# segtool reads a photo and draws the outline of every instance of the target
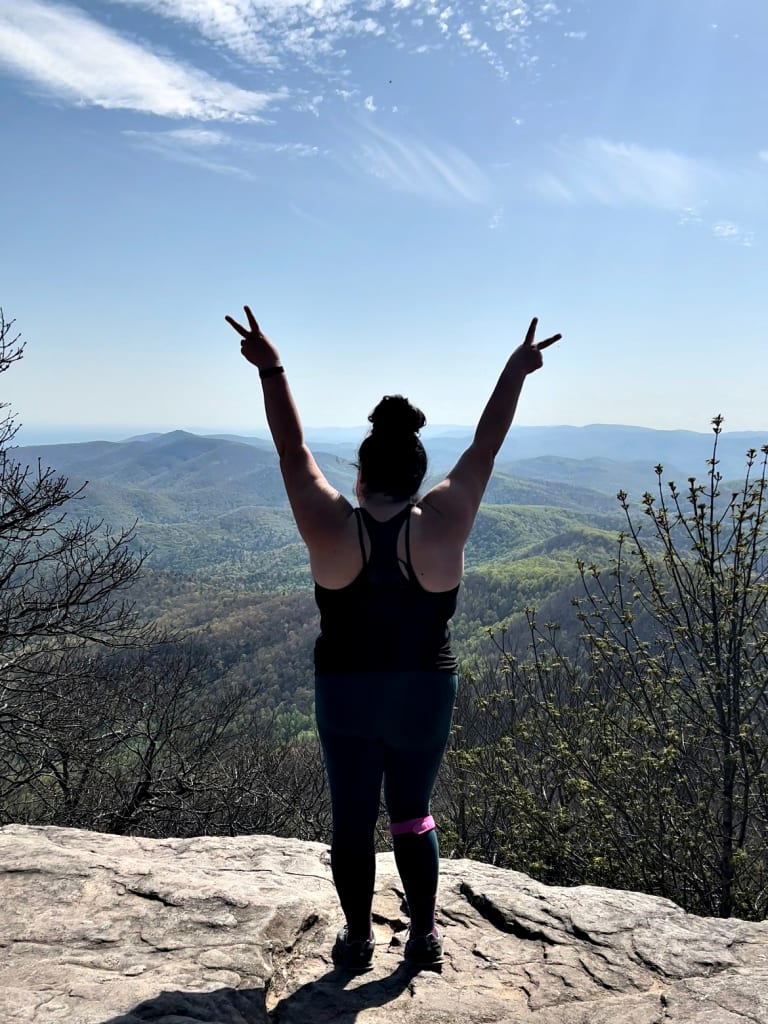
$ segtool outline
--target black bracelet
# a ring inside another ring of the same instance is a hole
[[[259,375],[262,380],[275,375],[284,374],[285,371],[283,365],[275,365],[277,366],[270,367],[263,370],[259,369]]]

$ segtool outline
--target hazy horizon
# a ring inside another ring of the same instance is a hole
[[[104,426],[100,427],[62,425],[37,427],[21,425],[13,443],[19,447],[79,443],[101,441],[122,442],[145,436],[168,434],[178,431],[203,436],[225,436],[260,439],[271,442],[267,427],[246,431],[241,428],[165,427],[138,426],[134,427]],[[662,428],[639,424],[597,422],[579,424],[554,423],[550,424],[514,423],[510,431],[511,436],[517,431],[538,431],[563,429],[586,430],[593,428],[646,431],[668,434],[689,434],[706,436],[712,434],[711,425],[708,429],[690,430],[683,428]],[[326,438],[332,441],[335,437],[346,440],[365,436],[370,425],[361,423],[357,425],[335,426],[306,424],[303,429],[309,440]],[[441,436],[471,434],[474,430],[474,424],[446,424],[428,424],[421,432],[424,439]],[[768,434],[768,429],[740,430],[728,430],[724,423],[723,433],[733,437],[748,437]]]

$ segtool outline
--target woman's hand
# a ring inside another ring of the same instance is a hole
[[[513,352],[513,357],[526,375],[540,369],[543,364],[542,351],[561,339],[562,335],[558,333],[539,342],[535,342],[535,334],[538,322],[538,318],[533,317],[523,343]]]
[[[279,356],[276,348],[262,332],[250,308],[246,305],[244,309],[249,326],[244,326],[229,315],[225,316],[226,321],[236,330],[241,337],[241,353],[245,359],[262,371],[280,364]]]

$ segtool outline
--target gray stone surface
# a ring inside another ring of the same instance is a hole
[[[590,887],[550,888],[519,874],[468,861],[444,861],[439,905],[447,955],[442,973],[408,971],[401,960],[406,921],[392,856],[380,856],[375,906],[376,955],[374,971],[353,977],[333,969],[329,951],[340,920],[325,846],[265,837],[152,840],[112,836],[68,829],[9,826],[0,830],[0,1024],[269,1024],[437,1024],[768,1024],[768,924],[695,918],[663,899]]]

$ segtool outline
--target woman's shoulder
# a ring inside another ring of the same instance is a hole
[[[422,500],[414,506],[411,519],[410,542],[411,563],[418,580],[425,589],[431,591],[450,591],[458,585],[463,573],[463,546],[456,534],[445,522],[445,517],[427,501]]]

